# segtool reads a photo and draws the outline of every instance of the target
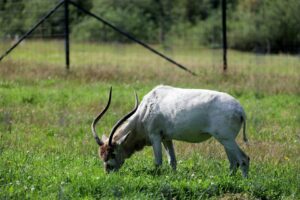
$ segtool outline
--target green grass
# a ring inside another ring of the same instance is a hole
[[[299,58],[287,55],[276,55],[260,56],[233,51],[229,52],[229,71],[225,75],[221,73],[221,55],[219,50],[175,48],[167,53],[197,72],[199,76],[193,77],[172,66],[134,45],[117,45],[73,44],[71,73],[66,73],[63,68],[63,55],[55,50],[60,42],[27,42],[0,63],[0,199],[173,199],[300,199],[300,193],[300,115]],[[237,98],[245,108],[248,118],[247,132],[250,142],[249,146],[244,145],[239,135],[238,142],[251,158],[250,175],[249,179],[243,179],[240,173],[235,176],[229,176],[229,165],[222,146],[212,139],[204,143],[194,144],[175,142],[175,147],[178,160],[178,171],[174,173],[164,160],[163,168],[156,172],[153,163],[152,149],[148,147],[127,160],[118,173],[105,174],[101,161],[97,158],[97,145],[91,136],[90,125],[93,118],[106,102],[109,86],[113,85],[113,97],[110,109],[98,128],[99,133],[108,133],[115,122],[134,106],[133,88],[137,90],[140,99],[157,84],[167,84],[184,87],[213,89],[228,92]]]

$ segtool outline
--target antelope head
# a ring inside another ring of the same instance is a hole
[[[91,126],[93,135],[96,141],[99,146],[99,156],[102,161],[103,159],[105,170],[106,172],[117,171],[123,164],[125,160],[125,154],[124,150],[121,145],[126,139],[129,134],[130,133],[120,134],[123,136],[116,141],[113,141],[113,137],[118,128],[130,117],[135,113],[138,107],[138,98],[136,92],[135,95],[135,108],[130,112],[120,119],[113,127],[108,138],[103,134],[101,140],[98,136],[96,132],[96,124],[97,124],[108,109],[110,105],[112,93],[112,88],[111,86],[109,93],[109,98],[106,106],[98,115],[93,121],[92,125]]]

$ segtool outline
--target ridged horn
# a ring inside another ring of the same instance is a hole
[[[106,112],[108,109],[110,105],[112,93],[112,87],[110,87],[109,96],[109,98],[106,106],[98,115],[93,121],[91,127],[93,135],[96,141],[99,146],[102,146],[104,143],[98,136],[96,132],[96,125],[97,123],[102,117]]]
[[[138,97],[136,93],[136,91],[134,91],[135,95],[135,107],[132,111],[127,114],[116,123],[112,129],[112,130],[109,137],[109,146],[112,146],[112,142],[113,136],[118,127],[136,112],[138,107]]]

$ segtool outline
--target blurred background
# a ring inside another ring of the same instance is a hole
[[[218,67],[222,65],[222,0],[84,0],[73,0],[85,9],[105,19],[125,31],[185,64],[199,66],[204,65],[212,67]],[[255,56],[250,59],[257,65],[265,64],[265,57],[260,56],[267,54],[287,54],[300,55],[300,16],[298,12],[300,8],[300,0],[227,0],[227,37],[229,49],[254,53]],[[85,14],[73,6],[69,6],[70,12],[70,39],[71,65],[120,64],[125,65],[129,60],[139,59],[138,51],[143,50],[129,47],[133,42],[91,17]],[[64,48],[64,6],[61,6],[54,14],[37,28],[17,50],[7,57],[16,61],[44,62],[64,65],[65,61]],[[60,1],[50,0],[0,0],[0,54],[2,54],[55,6]],[[194,59],[187,55],[191,52],[197,52],[201,56],[201,50],[205,50],[202,61],[195,61],[196,65],[185,60]],[[131,56],[127,56],[127,61],[120,58],[113,59],[104,52],[110,51],[118,56],[134,51]],[[230,65],[246,65],[249,61],[244,63],[243,59],[233,59],[229,60]],[[279,61],[268,56],[268,64],[273,65]],[[157,59],[157,63],[163,62],[158,58],[150,56],[151,60]],[[94,52],[97,51],[97,56],[89,56]]]

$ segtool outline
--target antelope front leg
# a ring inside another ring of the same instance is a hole
[[[158,167],[162,165],[162,154],[161,137],[159,136],[153,136],[151,139],[153,149],[155,160],[155,166]]]

